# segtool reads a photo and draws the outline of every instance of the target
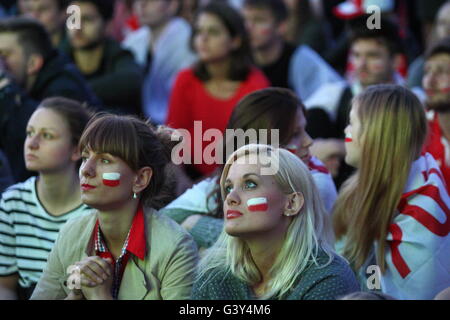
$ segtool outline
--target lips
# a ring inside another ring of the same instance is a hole
[[[38,159],[38,157],[32,154],[26,154],[26,156],[25,156],[27,160],[33,160]]]
[[[226,216],[228,220],[234,219],[239,217],[243,215],[240,211],[234,210],[228,210]]]
[[[88,184],[82,184],[81,187],[82,190],[85,191],[93,189],[97,188],[96,187]]]

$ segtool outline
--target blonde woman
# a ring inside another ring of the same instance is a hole
[[[333,252],[331,227],[308,168],[296,155],[284,149],[276,149],[270,146],[252,144],[242,147],[233,153],[225,165],[220,182],[225,220],[224,230],[215,245],[208,250],[200,263],[198,277],[193,289],[193,299],[332,299],[359,290],[355,276],[346,262]],[[263,164],[270,164],[270,168],[265,168]]]
[[[357,172],[345,184],[334,207],[334,226],[337,237],[343,245],[344,255],[348,258],[355,270],[365,273],[367,265],[372,264],[379,266],[381,286],[382,291],[398,299],[432,299],[437,293],[450,285],[450,212],[449,207],[450,201],[441,172],[430,154],[420,154],[427,132],[427,124],[423,107],[415,95],[405,88],[395,85],[379,85],[370,87],[354,99],[350,115],[350,123],[346,129],[346,162],[357,168]]]

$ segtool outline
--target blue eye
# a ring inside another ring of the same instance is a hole
[[[254,181],[248,180],[246,180],[244,185],[245,189],[253,189],[257,186],[256,183],[252,182]]]
[[[227,195],[232,191],[232,187],[229,185],[225,187],[224,190],[226,195]]]
[[[109,164],[111,161],[107,159],[103,158],[102,157],[101,162],[105,164]]]

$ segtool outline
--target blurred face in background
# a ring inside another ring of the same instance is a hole
[[[24,88],[25,86],[28,75],[28,56],[25,51],[23,47],[19,43],[18,38],[18,34],[11,32],[4,32],[0,34],[0,71],[5,70],[18,85]]]
[[[436,22],[436,36],[437,34],[438,39],[442,39],[446,37],[450,36],[450,3],[445,3],[438,12]]]
[[[230,55],[233,50],[238,48],[240,44],[240,38],[232,38],[228,30],[221,20],[216,15],[204,12],[200,14],[195,22],[194,41],[193,41],[195,50],[198,55],[199,59],[205,63],[212,63],[226,60]]]
[[[442,53],[431,56],[426,62],[424,69],[424,75],[422,81],[423,87],[426,92],[427,96],[426,106],[431,109],[438,111],[446,111],[450,110],[450,54]]]
[[[298,108],[295,123],[295,128],[293,132],[293,135],[289,143],[286,147],[287,149],[296,155],[308,166],[311,157],[310,148],[313,143],[312,139],[306,131],[306,126],[307,122],[302,109]]]
[[[276,20],[274,16],[268,8],[260,8],[256,7],[244,6],[242,10],[242,14],[244,18],[247,30],[249,34],[250,38],[251,46],[253,50],[263,50],[269,47],[276,41],[282,37],[278,30],[279,28],[279,24]]]
[[[62,30],[63,23],[66,16],[65,10],[59,7],[57,0],[19,0],[19,8],[22,14],[34,18],[42,23],[49,34],[51,35],[58,32]]]
[[[367,87],[369,85],[392,82],[394,71],[394,59],[391,55],[386,45],[382,44],[382,40],[374,39],[358,39],[352,43],[350,51],[350,59],[355,71],[355,79],[360,82],[363,87]]]
[[[134,5],[134,9],[137,15],[141,25],[146,25],[152,28],[157,28],[164,24],[171,18],[175,15],[178,7],[177,1],[171,0],[135,0]]]
[[[81,15],[81,29],[68,29],[69,40],[73,48],[78,49],[89,49],[97,47],[104,39],[105,33],[105,22],[102,17],[97,8],[94,4],[85,2],[79,2],[75,1],[70,4],[76,5],[80,7]]]

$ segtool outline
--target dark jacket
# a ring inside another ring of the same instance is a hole
[[[0,89],[0,147],[4,152],[9,161],[15,182],[24,181],[33,174],[25,169],[25,165],[23,151],[24,142],[26,137],[26,127],[29,119],[42,99],[49,97],[61,96],[82,102],[86,102],[95,109],[100,109],[100,103],[98,99],[89,87],[76,67],[72,64],[57,51],[55,50],[46,60],[43,67],[39,72],[35,82],[30,91],[26,93],[14,83],[12,83]],[[0,75],[0,79],[5,76]]]
[[[104,42],[104,49],[102,59],[98,69],[94,72],[90,74],[83,74],[91,87],[106,108],[113,112],[125,114],[141,114],[141,89],[143,78],[143,72],[140,66],[135,62],[131,52],[123,48],[116,41],[107,38]],[[62,47],[63,52],[74,61],[73,54],[73,49],[67,41]]]

